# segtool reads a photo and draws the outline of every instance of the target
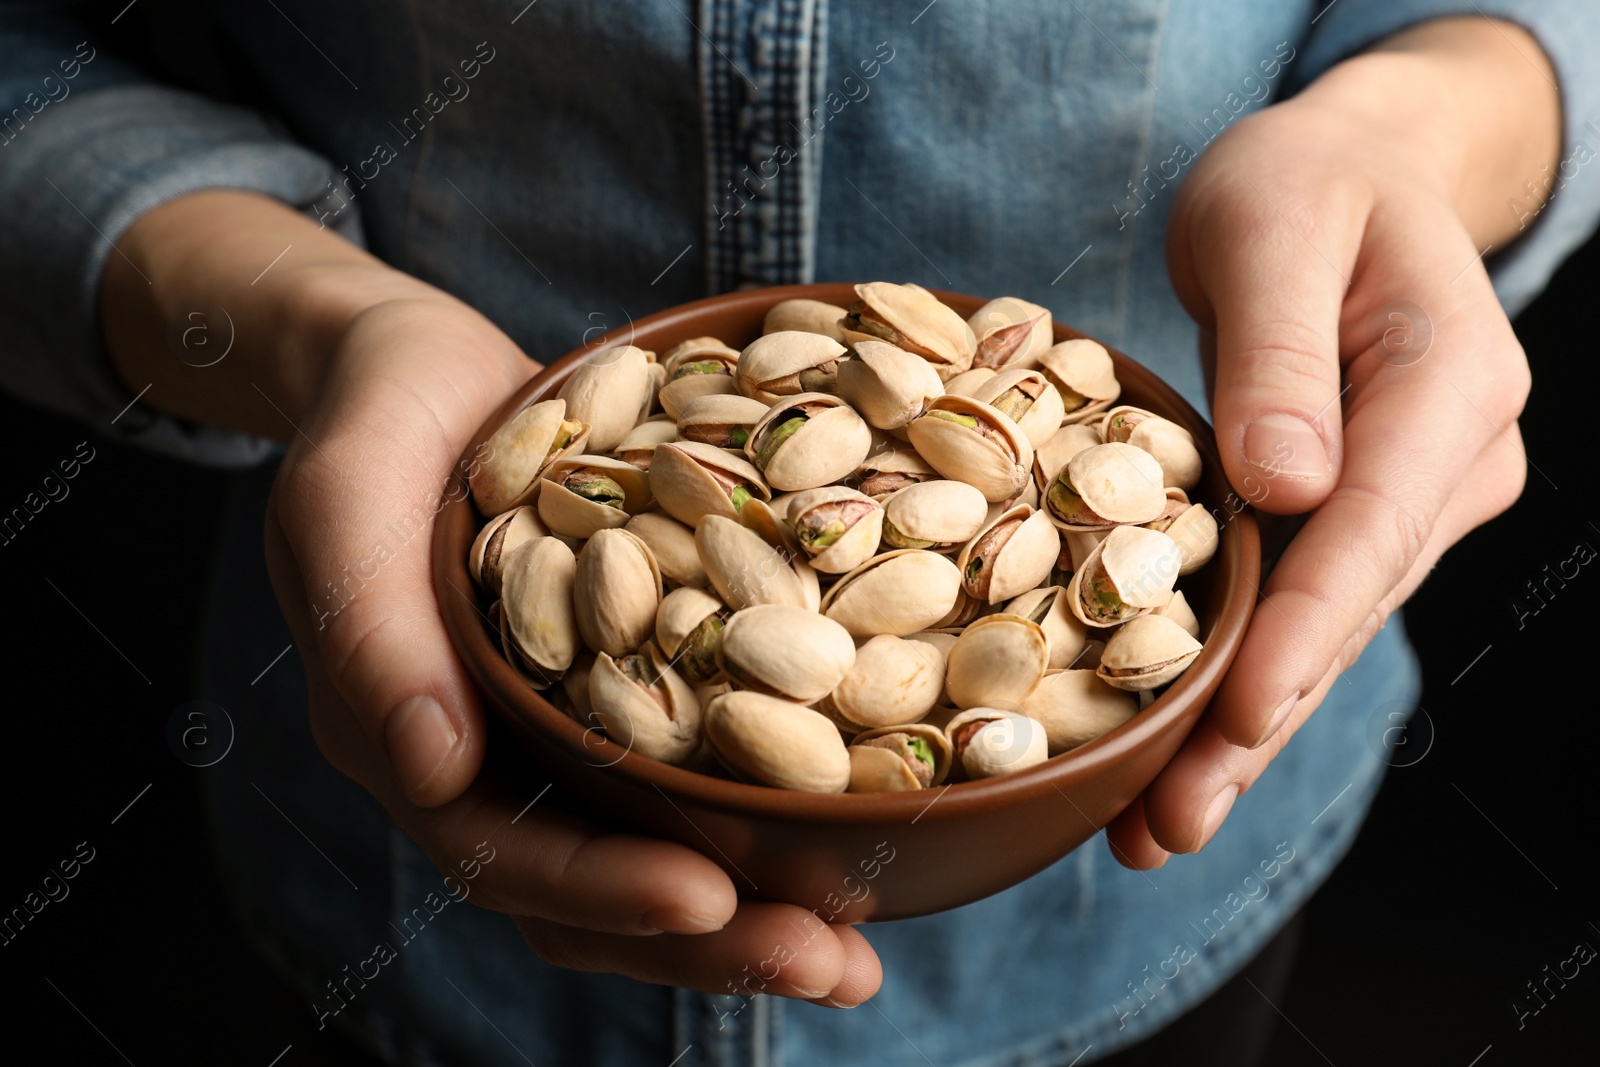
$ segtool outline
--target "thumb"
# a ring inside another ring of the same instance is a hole
[[[1201,328],[1215,333],[1213,419],[1225,470],[1237,493],[1262,510],[1280,514],[1300,513],[1319,505],[1335,487],[1342,453],[1339,324],[1361,227],[1340,216],[1356,214],[1309,199],[1275,204],[1258,184],[1242,179],[1185,200],[1174,216],[1169,237],[1169,264],[1175,289]]]

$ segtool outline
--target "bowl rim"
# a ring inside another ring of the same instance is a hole
[[[1259,533],[1252,508],[1246,505],[1223,521],[1217,557],[1231,556],[1238,580],[1224,586],[1211,636],[1197,660],[1148,707],[1102,736],[1026,770],[1003,776],[899,793],[806,793],[718,778],[644,757],[605,737],[601,729],[573,719],[520,678],[489,635],[478,599],[482,594],[467,572],[467,547],[482,521],[469,495],[448,497],[435,523],[433,540],[436,595],[458,655],[495,710],[600,771],[621,775],[639,789],[654,789],[676,806],[680,800],[697,809],[778,822],[835,825],[915,822],[927,813],[935,822],[983,813],[1051,788],[1067,797],[1072,788],[1127,759],[1188,716],[1198,719],[1197,696],[1219,685],[1241,644],[1256,602],[1260,557]],[[604,349],[633,342],[640,329],[688,325],[710,310],[764,310],[785,299],[849,300],[850,283],[818,283],[740,290],[670,307],[613,329],[540,369],[484,421],[461,456],[463,471],[482,443],[519,408],[554,394],[574,366]],[[1168,408],[1184,417],[1180,425],[1211,426],[1176,389],[1126,354],[1106,344],[1121,379],[1126,366],[1153,387],[1156,408]],[[1222,471],[1214,434],[1197,435],[1196,443],[1210,469]],[[982,306],[984,299],[943,290],[929,290],[953,308]],[[1055,341],[1093,337],[1055,320]],[[467,538],[456,551],[454,529],[469,521]],[[679,340],[703,335],[690,328]]]

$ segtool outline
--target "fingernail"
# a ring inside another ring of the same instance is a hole
[[[1238,784],[1228,784],[1213,800],[1206,811],[1199,841],[1193,851],[1198,852],[1206,846],[1218,830],[1229,813],[1238,795]]]
[[[1273,713],[1269,722],[1263,732],[1250,747],[1254,749],[1260,747],[1277,734],[1292,713],[1295,707],[1302,697],[1301,693],[1295,692],[1288,697]]]
[[[840,1002],[830,997],[823,997],[822,1003],[832,1008],[847,1010],[860,1006],[856,1004],[849,1004]]]
[[[1269,413],[1257,417],[1245,430],[1243,441],[1244,456],[1249,464],[1270,476],[1283,476],[1306,479],[1323,477],[1331,473],[1331,465],[1321,437],[1309,424],[1291,414]]]
[[[422,789],[451,753],[459,738],[453,724],[438,701],[430,695],[420,694],[403,702],[390,717],[385,729],[389,755],[403,788],[409,796]]]
[[[705,934],[723,929],[724,923],[705,916],[696,915],[674,907],[660,907],[646,912],[641,919],[641,925],[658,931],[682,934]]]
[[[815,991],[811,991],[797,985],[791,985],[797,996],[803,999],[814,1001],[819,1001],[827,999],[832,990],[826,989]]]

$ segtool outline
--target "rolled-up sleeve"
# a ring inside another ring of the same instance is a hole
[[[8,207],[0,245],[0,317],[7,337],[0,349],[0,387],[29,402],[88,423],[106,435],[205,465],[236,467],[257,463],[278,449],[266,439],[189,422],[158,412],[158,396],[137,401],[112,368],[101,331],[97,302],[101,273],[124,230],[145,211],[177,197],[205,189],[227,188],[262,193],[308,212],[339,172],[327,160],[297,144],[266,116],[153,82],[130,64],[94,45],[94,32],[64,10],[76,6],[35,4],[0,7],[0,120],[0,202]],[[341,211],[337,229],[360,244],[359,216]],[[224,341],[227,323],[207,324]]]
[[[1561,262],[1592,233],[1600,216],[1600,66],[1592,59],[1600,48],[1600,5],[1590,0],[1319,0],[1316,20],[1296,76],[1295,87],[1304,85],[1338,62],[1389,35],[1425,20],[1453,16],[1478,16],[1504,20],[1524,27],[1542,46],[1554,69],[1562,99],[1563,125],[1561,160],[1555,173],[1544,171],[1527,175],[1527,181],[1541,194],[1548,184],[1554,195],[1541,212],[1530,188],[1508,189],[1506,211],[1524,230],[1505,250],[1492,251],[1486,262],[1503,306],[1513,317],[1538,295]]]

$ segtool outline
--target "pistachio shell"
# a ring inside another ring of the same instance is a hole
[[[623,529],[606,529],[589,538],[576,558],[574,604],[577,626],[586,644],[594,651],[619,656],[638,649],[653,633],[661,594],[661,580],[658,565],[644,541]]]
[[[708,395],[739,395],[735,377],[730,368],[719,371],[706,373],[686,371],[678,377],[669,377],[658,393],[658,400],[664,413],[669,417],[675,419],[680,417],[685,407],[695,400]]]
[[[1093,670],[1076,669],[1050,672],[1021,703],[1021,711],[1042,724],[1046,733],[1049,754],[1054,756],[1097,738],[1132,718],[1140,710],[1138,699],[1131,694],[1108,686]]]
[[[807,592],[789,557],[740,522],[719,516],[706,516],[696,528],[695,542],[701,561],[712,584],[725,603],[736,612],[758,605],[780,604],[803,608],[809,607]]]
[[[1081,654],[1086,640],[1086,627],[1071,611],[1066,588],[1061,586],[1049,586],[1028,591],[1010,601],[1003,609],[1003,613],[1021,616],[1039,624],[1048,641],[1049,653],[1047,668],[1053,670],[1066,669]]]
[[[717,652],[717,662],[739,686],[809,705],[827,695],[841,682],[856,659],[856,648],[844,627],[812,611],[785,605],[761,605],[738,611],[727,620]]]
[[[1181,558],[1177,545],[1164,534],[1138,527],[1127,526],[1113,529],[1075,573],[1069,586],[1069,601],[1074,613],[1089,626],[1103,628],[1113,626],[1149,612],[1169,600]]]
[[[1142,449],[1154,457],[1163,471],[1165,485],[1188,489],[1198,485],[1202,470],[1202,459],[1189,431],[1165,418],[1150,418],[1142,421],[1133,430],[1128,440],[1128,444]]]
[[[511,508],[531,502],[538,489],[540,470],[553,459],[581,451],[588,439],[589,427],[568,417],[566,402],[560,398],[530,404],[511,416],[484,444],[488,454],[470,470],[469,482],[475,503],[485,516],[497,515]]]
[[[678,415],[677,432],[682,440],[702,443],[736,451],[742,450],[754,426],[766,415],[769,405],[741,394],[710,394],[690,401]]]
[[[1109,685],[1129,691],[1151,690],[1171,682],[1192,664],[1202,650],[1202,644],[1183,629],[1180,623],[1164,616],[1148,615],[1127,622],[1108,640],[1097,671],[1098,676]]]
[[[774,489],[801,490],[823,486],[846,477],[869,455],[872,439],[866,423],[854,410],[837,397],[820,393],[802,393],[774,404],[752,430],[744,451]]]
[[[575,658],[572,665],[561,677],[561,684],[569,702],[569,707],[565,709],[568,717],[586,726],[598,721],[592,718],[593,707],[590,697],[590,683],[596,657],[588,653],[583,653]]]
[[[597,453],[607,452],[615,448],[647,410],[653,385],[650,367],[652,355],[630,344],[600,350],[578,365],[562,385],[557,397],[566,401],[568,417],[590,425],[588,448]]]
[[[898,429],[920,414],[928,401],[943,394],[944,388],[937,374],[927,360],[885,342],[864,339],[854,346],[855,355],[839,364],[836,388],[838,395],[856,409],[870,425],[885,430]]]
[[[929,359],[942,378],[964,371],[971,365],[977,342],[972,329],[951,309],[942,303],[929,291],[918,285],[874,282],[856,285],[859,303],[850,309],[841,325],[846,341],[852,343],[862,340],[882,340]]]
[[[1015,596],[1047,580],[1060,552],[1059,536],[1046,515],[1023,504],[1004,512],[966,544],[957,559],[966,593],[991,605]]]
[[[638,424],[626,435],[613,451],[616,457],[647,472],[655,448],[660,444],[676,440],[678,435],[677,426],[673,420],[665,416],[657,416]]]
[[[1043,676],[1049,661],[1048,641],[1041,627],[1032,621],[1017,615],[997,614],[980,618],[967,626],[950,650],[947,667],[947,688],[954,703],[961,708],[988,707],[1014,708]]]
[[[828,701],[833,711],[849,722],[868,728],[916,722],[929,712],[937,701],[944,684],[945,657],[931,644],[884,634],[875,636],[856,649],[854,663],[830,694]]]
[[[990,406],[967,397],[946,395],[930,402],[927,412],[907,425],[909,437],[920,456],[944,476],[975,485],[990,503],[1005,500],[1019,491],[1027,483],[1034,453],[1030,441],[1007,416]]]
[[[1033,469],[1035,485],[1043,493],[1063,467],[1079,453],[1102,443],[1097,432],[1091,427],[1080,423],[1061,427],[1042,445],[1036,447]]]
[[[976,367],[950,377],[944,384],[944,392],[949,395],[972,396],[984,385],[995,377],[997,372],[991,368],[981,368]]]
[[[889,749],[880,747],[859,747],[852,744],[847,748],[851,769],[848,793],[868,793],[912,791],[924,788],[903,756]]]
[[[737,365],[740,353],[716,337],[698,337],[686,340],[674,346],[661,355],[660,360],[670,379],[674,372],[687,364],[714,361],[722,362],[730,367]]]
[[[923,550],[896,550],[876,556],[839,579],[822,599],[821,612],[844,626],[854,638],[862,639],[879,634],[905,636],[927,628],[938,622],[954,605],[960,590],[960,572],[947,557]]]
[[[1120,394],[1121,388],[1115,374],[1113,359],[1104,346],[1090,339],[1080,338],[1056,344],[1039,356],[1039,366],[1062,395],[1068,420],[1077,421],[1096,415],[1110,406]]]
[[[938,479],[905,487],[884,500],[883,540],[886,545],[897,548],[923,548],[943,551],[968,541],[982,528],[987,509],[983,493],[965,482]]]
[[[1104,529],[1118,524],[1150,522],[1160,516],[1167,504],[1160,465],[1147,452],[1127,444],[1112,442],[1090,448],[1078,453],[1057,475],[1046,494],[1046,505],[1054,522],[1065,530]]]
[[[1220,529],[1214,516],[1201,504],[1192,504],[1182,510],[1164,529],[1159,525],[1151,527],[1167,534],[1178,546],[1182,559],[1178,574],[1182,576],[1197,571],[1213,558],[1220,542]]]
[[[1070,570],[1074,572],[1082,567],[1089,557],[1106,537],[1109,531],[1103,530],[1073,531],[1061,530],[1063,546],[1071,558]]]
[[[1053,330],[1050,312],[1044,307],[1013,297],[1000,297],[985,304],[967,320],[978,341],[973,366],[1000,369],[1033,367],[1039,358],[1052,345]]]
[[[984,600],[971,596],[963,586],[958,595],[956,602],[949,611],[932,625],[929,629],[944,630],[957,634],[973,621],[985,614],[985,610],[988,606]]]
[[[1063,400],[1058,390],[1039,371],[1019,368],[1002,370],[970,393],[973,398],[996,408],[1012,419],[1036,449],[1058,433],[1064,413]]]
[[[723,627],[722,615],[728,611],[721,601],[698,589],[682,586],[667,594],[661,601],[656,613],[654,636],[659,647],[691,685],[703,685],[716,676],[715,649]]]
[[[939,478],[938,474],[911,446],[874,449],[857,467],[850,479],[851,483],[866,495],[883,502],[888,496],[910,485]]]
[[[848,749],[852,762],[851,792],[899,791],[933,787],[943,783],[949,772],[952,760],[951,746],[942,729],[921,722],[889,725],[855,734]],[[931,764],[922,760],[911,744],[913,740],[921,742],[927,749]],[[922,765],[919,770],[913,770],[913,760]],[[882,753],[890,758],[886,761],[876,753]]]
[[[693,530],[666,515],[651,510],[632,517],[623,528],[640,538],[649,548],[665,581],[673,585],[694,587],[703,589],[709,586],[709,579],[701,565],[695,544]]]
[[[876,553],[883,528],[884,507],[858,491],[842,486],[825,486],[796,493],[784,499],[788,523],[816,569],[833,575],[851,571]]]
[[[742,457],[707,444],[688,441],[677,441],[657,446],[649,473],[649,486],[656,500],[669,515],[693,528],[703,516],[716,515],[732,520],[738,512],[729,494],[741,491],[750,498],[770,499],[771,492],[761,474]]]
[[[799,580],[802,594],[802,606],[813,612],[820,611],[820,582],[816,570],[810,564],[798,537],[772,506],[760,500],[749,500],[741,510],[740,521],[748,529],[752,530],[784,559],[788,560],[791,569]]]
[[[616,658],[601,652],[590,676],[590,698],[594,716],[610,738],[629,751],[668,763],[682,763],[691,757],[701,743],[701,706],[692,688],[662,659],[659,651],[650,645],[644,652]]]
[[[469,571],[474,581],[491,594],[500,594],[502,563],[517,546],[536,537],[548,535],[549,531],[539,519],[535,507],[523,506],[503,513],[490,519],[476,536],[469,552]]]
[[[800,331],[781,331],[762,336],[745,348],[739,358],[736,379],[739,391],[748,396],[772,405],[787,396],[820,391],[813,384],[824,379],[831,382],[835,365],[846,352],[844,345],[824,335]]]
[[[545,689],[570,666],[578,650],[578,632],[574,608],[576,561],[570,549],[557,538],[547,537],[527,541],[506,557],[502,580],[502,636],[507,657],[536,688]]]
[[[778,302],[767,312],[763,325],[763,335],[786,331],[797,331],[821,334],[841,343],[845,340],[838,321],[847,315],[846,309],[824,302],[808,299],[791,299]]]
[[[974,708],[963,712],[950,720],[944,731],[951,742],[954,755],[969,779],[979,779],[1017,772],[1044,762],[1048,753],[1048,742],[1042,724],[1019,713],[993,708]]]
[[[600,530],[623,527],[633,514],[643,510],[652,502],[647,473],[626,461],[598,455],[579,455],[556,461],[546,466],[541,475],[543,483],[537,502],[540,517],[551,532],[581,539],[590,537]],[[609,503],[581,494],[573,485],[585,479],[600,479],[605,488],[598,491]],[[621,492],[621,500],[614,495]]]
[[[1188,602],[1182,590],[1176,590],[1168,602],[1152,611],[1152,615],[1167,617],[1180,625],[1191,636],[1200,639],[1200,623]]]
[[[815,793],[839,793],[847,787],[850,777],[850,758],[836,728],[824,716],[808,708],[759,693],[742,691],[717,696],[707,706],[704,721],[705,734],[720,760],[740,778],[771,786]]]

